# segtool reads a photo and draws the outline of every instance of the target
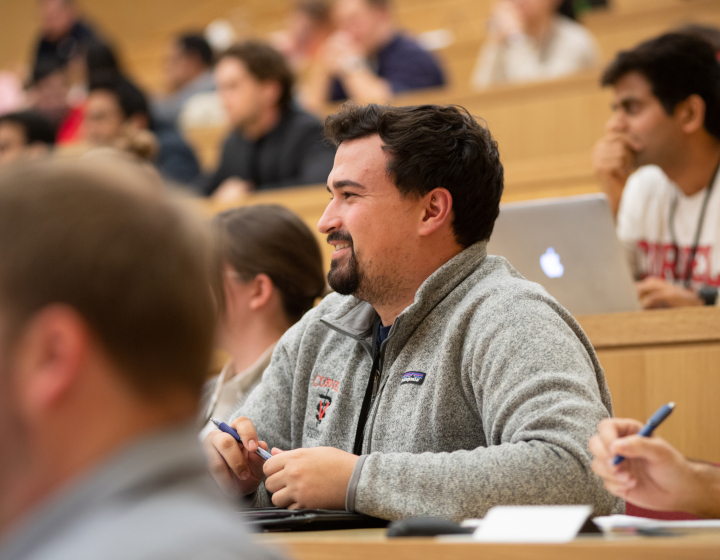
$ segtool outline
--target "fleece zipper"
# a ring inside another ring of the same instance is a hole
[[[359,337],[323,320],[322,322],[337,332],[358,341],[369,354],[372,361],[372,366],[358,420],[353,447],[353,454],[362,456],[365,440],[365,432],[369,430],[369,436],[372,432],[372,422],[367,422],[376,415],[371,413],[375,407],[378,395],[382,390],[381,384],[382,378],[385,348],[390,336],[382,342],[378,350],[377,345],[378,334],[381,323],[378,316],[371,330],[372,344],[368,344],[366,337]],[[368,451],[370,446],[368,437]]]

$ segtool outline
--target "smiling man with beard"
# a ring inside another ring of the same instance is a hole
[[[327,297],[281,338],[260,384],[239,409],[233,422],[245,445],[216,430],[204,440],[211,471],[224,490],[247,497],[256,506],[345,509],[392,520],[431,514],[455,520],[480,516],[497,504],[593,504],[597,515],[622,510],[622,502],[609,495],[592,472],[586,443],[598,420],[612,414],[610,396],[593,348],[575,320],[539,286],[526,281],[503,258],[486,255],[503,188],[503,170],[495,141],[464,109],[451,106],[388,107],[347,105],[326,121],[325,134],[338,148],[327,186],[332,197],[317,227],[334,247],[328,281],[337,293]],[[272,449],[273,457],[264,463],[254,452],[258,446]]]

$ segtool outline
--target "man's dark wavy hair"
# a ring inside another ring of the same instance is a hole
[[[632,50],[621,51],[604,72],[601,82],[603,86],[614,85],[629,72],[636,72],[642,75],[650,82],[654,96],[659,100],[668,115],[672,115],[677,105],[695,93],[702,98],[706,107],[704,127],[713,136],[720,139],[720,67],[713,47],[705,40],[683,33],[668,33],[640,44]]]
[[[431,105],[392,107],[373,104],[361,106],[346,102],[337,113],[329,116],[325,123],[325,136],[337,147],[343,142],[378,134],[383,142],[383,148],[390,156],[386,171],[403,196],[423,196],[435,188],[445,188],[451,193],[453,201],[453,228],[457,242],[465,248],[478,241],[489,239],[499,212],[499,203],[503,191],[504,173],[500,162],[497,144],[487,128],[483,126],[462,107]]]

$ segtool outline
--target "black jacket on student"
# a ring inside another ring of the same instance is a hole
[[[276,127],[257,141],[247,140],[239,131],[233,131],[225,141],[220,164],[217,170],[205,185],[202,192],[207,195],[212,194],[224,180],[233,177],[252,182],[257,190],[263,190],[309,184],[325,183],[333,166],[335,148],[325,143],[322,131],[322,125],[318,119],[296,107],[292,106],[285,111]]]

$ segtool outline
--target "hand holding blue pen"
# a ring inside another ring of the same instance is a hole
[[[651,417],[642,429],[637,434],[644,437],[650,437],[655,429],[671,414],[675,406],[675,402],[671,402],[664,405],[657,410]],[[620,455],[616,455],[613,460],[613,466],[622,463],[626,458]]]
[[[230,426],[224,422],[220,422],[216,420],[211,418],[211,421],[217,426],[219,430],[224,432],[230,435],[242,446],[242,441],[237,431]],[[273,456],[267,451],[258,446],[258,447],[254,452],[264,460],[270,459]]]

